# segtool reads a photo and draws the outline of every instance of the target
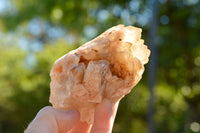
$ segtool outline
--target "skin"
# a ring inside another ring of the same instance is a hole
[[[111,104],[109,100],[106,99],[96,106],[95,111],[94,122],[91,126],[85,122],[82,122],[78,119],[80,119],[80,115],[78,111],[76,110],[64,111],[56,109],[50,106],[45,107],[40,110],[34,119],[29,125],[27,129],[26,128],[25,133],[111,133],[115,117],[117,111],[118,103],[114,105]]]

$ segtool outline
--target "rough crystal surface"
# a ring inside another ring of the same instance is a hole
[[[64,110],[76,109],[80,111],[81,121],[85,121],[90,124],[92,124],[94,120],[94,114],[95,106],[99,103],[105,98],[110,100],[112,104],[114,104],[131,91],[132,88],[138,83],[141,78],[144,71],[144,64],[148,63],[148,58],[150,54],[150,50],[144,45],[144,41],[141,39],[141,35],[142,29],[130,26],[126,27],[122,25],[118,25],[109,29],[91,41],[81,46],[77,49],[70,52],[59,59],[55,63],[50,73],[51,78],[50,89],[51,87],[50,102],[52,103],[53,107]]]

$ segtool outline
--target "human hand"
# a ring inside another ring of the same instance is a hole
[[[111,133],[114,121],[115,116],[117,111],[118,103],[116,103],[113,107],[109,100],[103,100],[102,103],[98,104],[95,110],[94,122],[91,126],[85,122],[82,122],[78,119],[80,119],[80,115],[78,111],[74,110],[67,111],[63,111],[55,109],[54,108],[49,106],[44,108],[39,111],[34,120],[30,123],[28,127],[25,131],[25,133],[76,133]]]

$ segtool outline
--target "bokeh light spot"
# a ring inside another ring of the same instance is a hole
[[[76,40],[75,36],[71,34],[67,34],[65,38],[67,42],[67,43],[72,44],[76,41]]]
[[[124,19],[129,19],[130,15],[129,11],[126,9],[124,9],[121,13],[121,18]]]
[[[186,96],[190,95],[191,91],[191,88],[188,86],[183,86],[181,89],[182,94],[185,96]]]
[[[160,17],[160,23],[164,25],[168,24],[169,22],[170,21],[168,16],[164,15]]]
[[[24,66],[28,69],[30,69],[34,68],[37,62],[37,60],[34,54],[33,53],[29,53],[26,57],[25,61],[25,65],[27,66]]]
[[[140,13],[135,14],[137,21],[137,22],[140,26],[144,26],[148,24],[150,21],[149,21],[151,18],[152,14],[152,10],[148,8],[147,8],[142,12],[144,13],[138,14]]]
[[[88,25],[84,27],[84,32],[85,36],[89,39],[91,39],[96,36],[98,32],[97,29],[92,26]]]
[[[27,26],[29,32],[33,35],[35,36],[39,36],[44,32],[45,28],[45,23],[46,25],[45,21],[42,20],[37,18],[34,18],[31,20],[30,21],[28,24],[28,28]]]
[[[119,5],[115,5],[112,10],[112,13],[116,16],[120,16],[122,9]]]
[[[108,18],[109,16],[109,12],[106,10],[100,10],[97,15],[97,18],[99,22],[105,22]]]
[[[200,56],[199,56],[195,58],[194,63],[196,66],[200,66]]]
[[[194,132],[199,132],[200,131],[200,127],[199,123],[195,122],[192,122],[190,125],[191,130]]]
[[[167,2],[167,0],[159,0],[160,3],[163,4]]]
[[[139,10],[140,5],[139,1],[135,1],[131,0],[133,1],[130,1],[129,7],[130,5],[130,10],[134,12],[138,12]]]
[[[63,28],[61,27],[49,27],[47,30],[47,34],[50,38],[54,38],[54,39],[62,37],[65,35],[65,32]]]
[[[192,5],[196,4],[200,1],[198,0],[183,0],[184,4],[189,6]]]
[[[63,14],[62,10],[59,8],[57,8],[53,10],[52,13],[52,17],[56,20],[58,20],[62,18]]]

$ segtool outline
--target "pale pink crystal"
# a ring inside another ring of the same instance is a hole
[[[142,76],[144,69],[144,64],[148,63],[148,58],[150,54],[150,50],[143,44],[145,42],[141,39],[141,29],[132,26],[124,27],[123,25],[119,25],[109,29],[96,38],[89,42],[83,45],[77,49],[70,52],[59,59],[55,63],[50,73],[51,78],[50,89],[51,87],[50,102],[52,103],[53,107],[64,110],[77,109],[80,113],[81,121],[85,121],[90,124],[92,124],[94,120],[94,114],[95,106],[99,103],[105,98],[110,100],[112,104],[114,104],[131,91],[132,88],[138,83]]]

